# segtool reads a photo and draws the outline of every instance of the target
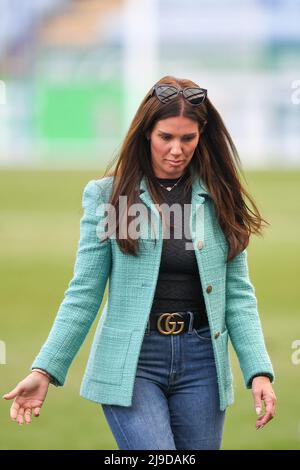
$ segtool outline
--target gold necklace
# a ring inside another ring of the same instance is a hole
[[[162,184],[158,182],[161,187],[170,192],[170,191],[174,189],[181,180],[185,174],[185,172],[173,186],[165,186]]]

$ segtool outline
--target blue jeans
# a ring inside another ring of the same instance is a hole
[[[149,330],[148,325],[145,332],[138,362],[133,394],[132,406],[128,407],[113,405],[102,404],[102,410],[120,450],[182,450],[191,449],[195,450],[220,449],[224,424],[225,412],[219,409],[219,396],[216,370],[210,331],[208,325],[197,330],[192,328],[193,312],[186,312],[190,315],[189,329],[177,335],[163,335],[157,331]]]

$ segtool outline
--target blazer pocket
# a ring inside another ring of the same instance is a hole
[[[228,340],[228,332],[227,327],[225,330],[221,332],[221,338],[224,346],[227,348]]]
[[[95,344],[95,349],[94,356],[91,363],[91,379],[98,382],[119,385],[121,384],[123,376],[125,362],[132,334],[132,331],[120,329],[103,325],[100,335]]]

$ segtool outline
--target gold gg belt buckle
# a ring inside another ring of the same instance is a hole
[[[165,313],[159,316],[158,320],[157,321],[157,328],[160,333],[163,334],[167,335],[172,334],[178,334],[183,331],[185,321],[170,321],[176,316],[180,317],[178,318],[183,318],[181,314],[175,312],[173,313]],[[176,328],[179,324],[179,328],[177,331]],[[165,318],[165,321],[163,326],[162,323]]]

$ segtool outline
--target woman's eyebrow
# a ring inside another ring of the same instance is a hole
[[[195,131],[194,133],[184,134],[183,137],[193,137],[197,135],[197,134]],[[172,136],[172,134],[165,132],[161,130],[158,131],[158,132],[163,135],[168,136]]]

